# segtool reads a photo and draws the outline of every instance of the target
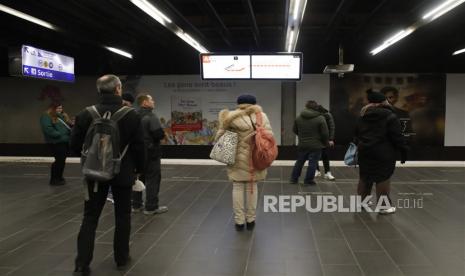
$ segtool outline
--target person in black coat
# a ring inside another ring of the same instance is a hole
[[[142,173],[145,165],[145,156],[142,125],[140,115],[134,110],[130,110],[118,123],[120,135],[120,153],[129,144],[128,150],[122,160],[120,171],[112,180],[98,184],[97,192],[93,192],[95,183],[87,181],[87,189],[89,197],[84,204],[84,215],[78,238],[78,253],[75,263],[75,272],[88,275],[90,271],[89,266],[92,260],[96,230],[101,212],[105,203],[110,185],[112,190],[115,204],[114,258],[118,267],[125,267],[129,260],[129,243],[131,220],[131,194],[136,175]],[[100,94],[100,99],[96,107],[100,115],[108,111],[113,114],[123,106],[121,97],[122,89],[121,82],[117,76],[111,75],[104,75],[97,80],[97,88]],[[71,147],[76,153],[81,152],[87,131],[93,120],[92,115],[84,108],[76,117],[70,140]]]
[[[142,119],[142,125],[144,136],[145,150],[147,154],[147,162],[140,180],[145,183],[146,189],[146,198],[144,214],[149,215],[161,214],[168,211],[167,206],[159,206],[159,194],[161,179],[161,154],[160,141],[164,139],[165,135],[159,119],[153,111],[155,103],[152,97],[146,94],[140,94],[137,98],[137,103],[140,108],[138,111]],[[143,207],[142,192],[133,192],[133,208],[134,212],[138,212],[142,211]]]
[[[405,163],[407,156],[407,147],[406,142],[402,134],[399,120],[393,111],[391,106],[386,100],[385,96],[381,93],[368,90],[367,97],[369,104],[362,108],[361,115],[357,122],[355,139],[358,149],[358,158],[360,178],[358,186],[358,194],[362,196],[362,199],[371,194],[371,188],[375,182],[378,201],[382,195],[386,196],[391,206],[388,206],[379,213],[393,213],[395,210],[389,197],[390,187],[390,179],[395,169],[397,152],[401,152],[401,163]]]

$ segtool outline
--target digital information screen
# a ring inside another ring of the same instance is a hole
[[[232,54],[206,53],[200,54],[201,64],[201,71],[202,79],[247,79],[292,80],[301,80],[302,57],[302,53],[270,53],[246,55],[240,54],[236,55]]]
[[[252,79],[281,79],[300,80],[301,76],[301,62],[302,56],[299,54],[291,54],[287,55],[281,54],[283,55],[252,55],[251,63]]]
[[[250,70],[250,55],[215,55],[201,54],[202,74],[202,79],[250,79],[251,75]]]
[[[22,60],[22,75],[30,77],[46,79],[69,82],[74,82],[75,78],[74,71],[74,60],[73,58],[37,48],[31,46],[23,45],[21,50]]]

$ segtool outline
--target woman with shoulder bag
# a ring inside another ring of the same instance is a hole
[[[262,110],[261,106],[256,105],[256,98],[251,95],[242,95],[237,98],[237,107],[234,111],[222,110],[219,115],[219,127],[215,140],[217,140],[227,131],[237,132],[238,140],[234,164],[228,165],[227,172],[229,180],[233,182],[232,200],[235,224],[236,231],[242,231],[247,224],[247,230],[253,230],[255,223],[258,194],[257,187],[257,181],[264,180],[267,172],[266,169],[262,170],[254,170],[252,162],[252,145],[255,132],[254,127],[256,123],[256,114],[261,113],[264,128],[272,134],[271,126],[267,116]]]
[[[67,114],[63,112],[63,105],[56,103],[52,103],[44,114],[40,118],[41,128],[46,142],[49,146],[52,154],[55,159],[54,163],[52,163],[51,168],[50,185],[64,185],[66,182],[63,176],[63,172],[65,167],[66,158],[68,153],[70,133],[71,129],[71,122]]]

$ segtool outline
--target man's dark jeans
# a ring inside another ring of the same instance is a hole
[[[321,156],[321,150],[310,151],[308,150],[299,150],[298,155],[298,157],[293,169],[291,179],[292,182],[298,182],[298,180],[301,174],[302,169],[307,159],[309,163],[308,167],[304,181],[304,183],[312,183],[314,178],[316,168],[318,164],[318,162]]]
[[[92,260],[93,256],[95,237],[99,219],[106,200],[110,185],[102,183],[98,185],[98,191],[94,193],[94,184],[88,184],[89,201],[85,201],[84,208],[84,216],[78,237],[78,254],[76,261],[76,266],[89,266]],[[113,244],[114,250],[114,258],[116,263],[122,263],[126,262],[129,255],[129,243],[131,223],[131,196],[132,186],[123,187],[117,186],[112,186],[115,212],[115,228]]]
[[[153,211],[159,208],[158,203],[159,200],[158,196],[160,188],[161,176],[161,161],[159,153],[151,154],[149,155],[144,173],[141,175],[140,180],[145,184],[146,188],[146,195],[145,210],[149,211]],[[142,192],[133,192],[133,208],[137,209],[141,207],[143,202],[142,196]]]

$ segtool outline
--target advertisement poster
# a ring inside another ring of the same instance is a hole
[[[167,145],[212,145],[219,126],[218,116],[220,111],[224,109],[234,110],[237,106],[236,101],[237,97],[245,93],[256,96],[258,103],[268,115],[277,141],[280,142],[281,110],[280,100],[281,94],[281,83],[277,81],[257,81],[217,80],[203,81],[196,75],[172,75],[168,76],[131,76],[123,84],[126,92],[130,92],[136,95],[140,93],[149,93],[155,101],[155,112],[159,118],[167,138],[161,143]]]
[[[173,132],[182,131],[199,131],[202,127],[202,120],[201,99],[199,98],[176,96],[171,96],[171,128]]]
[[[369,88],[383,93],[393,108],[394,112],[399,118],[403,135],[408,138],[411,145],[434,146],[442,146],[444,142],[446,78],[441,74],[346,74],[343,79],[332,75],[330,83],[330,103],[336,126],[336,143],[341,144],[346,144],[352,141],[357,119],[363,106],[367,105],[366,92]]]

